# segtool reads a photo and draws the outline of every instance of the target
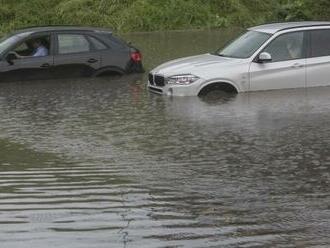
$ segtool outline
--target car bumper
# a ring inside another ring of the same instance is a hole
[[[148,90],[152,92],[158,94],[170,96],[197,96],[199,92],[199,84],[196,82],[190,85],[175,85],[165,84],[165,86],[158,86],[150,84],[150,82],[148,82]]]
[[[143,73],[145,72],[142,62],[135,62],[131,61],[128,65],[126,70],[128,74],[129,73]]]

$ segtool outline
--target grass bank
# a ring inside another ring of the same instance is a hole
[[[327,19],[330,15],[328,11],[330,4],[330,0],[320,0],[316,1],[308,0],[28,0],[0,0],[0,33],[4,33],[21,27],[37,25],[50,25],[59,24],[82,25],[99,26],[108,27],[118,32],[146,31],[165,30],[218,28],[232,26],[248,26],[266,22],[314,19]]]

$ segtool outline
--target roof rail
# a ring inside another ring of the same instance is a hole
[[[78,25],[62,24],[64,25],[58,24],[54,24],[56,25],[40,25],[26,26],[18,28],[18,30],[34,29],[41,28],[47,28],[47,27],[51,28],[62,27],[66,27],[71,28],[69,27],[76,28],[74,27],[78,28],[85,29],[83,28],[90,29],[96,29],[103,30],[101,29],[112,31],[110,28],[106,28],[94,26],[88,26]]]
[[[276,32],[276,33],[281,31],[293,29],[302,28],[315,27],[319,27],[330,26],[330,21],[329,24],[313,24],[297,26],[287,27],[280,29],[277,31]]]
[[[62,27],[60,26],[67,27],[75,27],[73,26],[79,27],[83,27],[79,25],[74,25],[62,24],[64,25],[58,24],[51,24],[49,25],[38,25],[24,26],[19,28],[22,29],[27,29],[36,28],[51,27]]]

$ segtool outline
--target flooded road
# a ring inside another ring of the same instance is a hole
[[[133,75],[111,80],[107,78],[0,84],[0,247],[9,248],[35,247],[89,248],[130,247],[330,247],[330,87],[253,93],[221,98],[209,96],[203,99],[194,97],[170,98],[149,94],[146,90],[145,75]],[[215,50],[234,35],[232,31],[214,32],[179,32],[126,35],[131,40],[144,51],[147,69],[171,58]]]

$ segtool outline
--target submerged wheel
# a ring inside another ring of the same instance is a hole
[[[226,95],[231,94],[229,95],[237,94],[238,92],[236,88],[232,85],[228,83],[213,83],[209,85],[208,85],[201,89],[201,90],[198,95],[198,96],[202,97],[210,94],[211,93],[220,94],[218,93],[223,94],[223,93]]]
[[[97,77],[119,77],[123,75],[124,74],[117,71],[113,71],[109,70],[107,71],[105,71],[101,73],[99,73],[96,75],[94,76]]]
[[[121,76],[125,74],[125,72],[119,68],[113,67],[107,67],[100,69],[93,74],[92,76],[95,77],[99,77],[116,76]]]

